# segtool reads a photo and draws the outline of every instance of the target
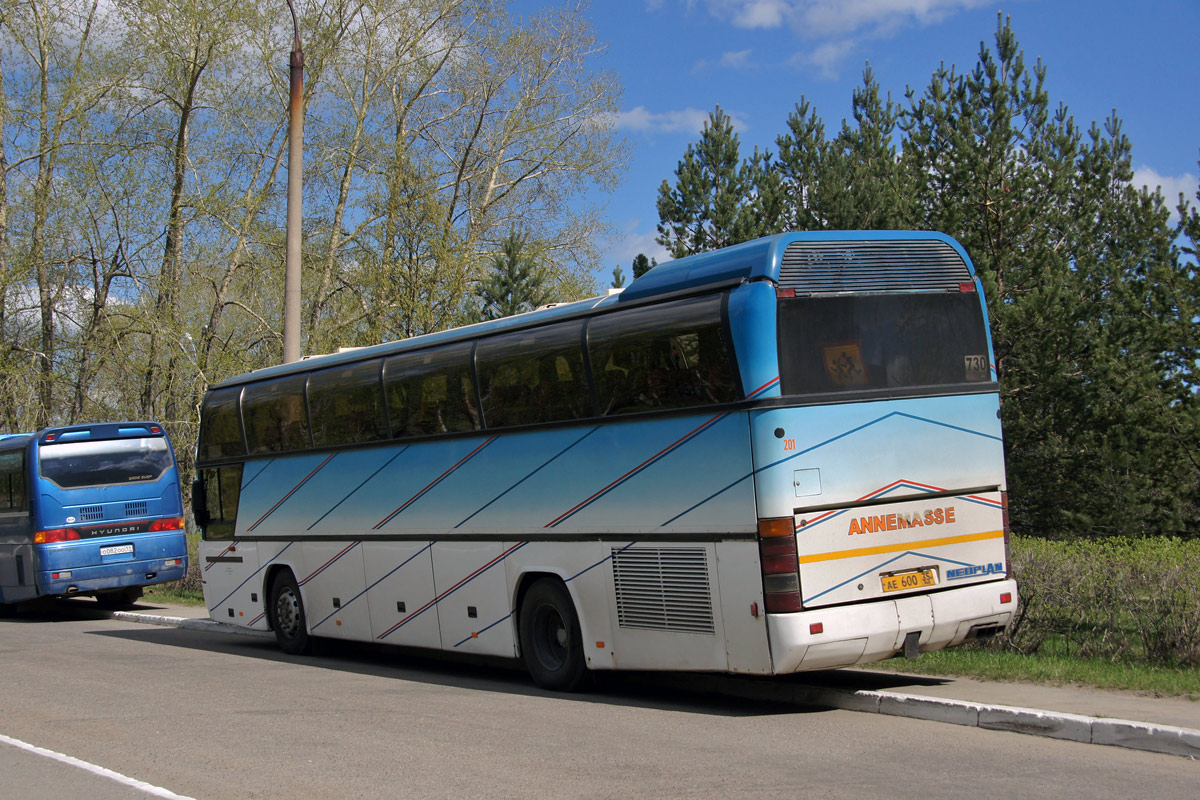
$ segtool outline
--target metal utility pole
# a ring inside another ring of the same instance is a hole
[[[290,59],[289,138],[287,216],[283,330],[283,359],[285,363],[300,360],[301,274],[302,171],[303,141],[303,78],[304,58],[296,13],[292,0],[288,0],[294,27],[294,39]]]

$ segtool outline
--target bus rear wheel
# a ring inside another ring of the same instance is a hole
[[[535,683],[543,688],[559,691],[574,691],[582,685],[587,674],[579,621],[568,591],[563,583],[556,579],[543,578],[535,582],[526,593],[521,604],[519,616],[519,637],[523,661]]]
[[[311,639],[307,631],[306,618],[302,600],[296,580],[290,571],[284,571],[277,574],[273,580],[269,600],[270,621],[280,649],[287,654],[300,655],[309,652],[311,645]]]

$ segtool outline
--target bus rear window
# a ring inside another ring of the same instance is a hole
[[[864,390],[912,388],[991,381],[987,337],[978,295],[974,293],[895,293],[886,294],[788,298],[778,300],[778,328],[781,390],[784,395],[794,395]]]
[[[64,489],[155,481],[173,466],[173,457],[164,438],[138,438],[130,439],[45,444],[40,448],[39,467],[41,476]]]

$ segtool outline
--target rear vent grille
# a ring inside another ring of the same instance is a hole
[[[103,507],[99,505],[79,507],[79,519],[83,522],[89,522],[103,520],[104,516]]]
[[[143,501],[137,502],[129,502],[125,503],[125,516],[141,516],[147,514],[147,503]]]
[[[640,548],[636,549],[613,549],[612,558],[619,627],[710,634],[715,632],[713,617],[707,555],[703,548]]]
[[[865,293],[895,291],[959,291],[960,284],[973,281],[970,271],[959,253],[947,243],[935,240],[795,242],[787,247],[781,266],[778,286],[795,289],[797,295],[812,295],[857,292]]]

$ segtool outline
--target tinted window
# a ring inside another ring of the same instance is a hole
[[[590,394],[584,369],[581,342],[582,322],[570,322],[480,340],[477,352],[477,365],[485,421],[489,428],[547,422],[593,416]]]
[[[318,447],[378,440],[388,437],[380,380],[380,361],[375,361],[320,370],[311,374],[308,383],[308,403],[314,445]]]
[[[18,450],[4,453],[0,453],[0,512],[4,511],[25,510],[24,450]]]
[[[205,539],[230,539],[234,537],[242,474],[242,464],[237,464],[218,468],[202,470],[206,506],[209,517],[208,523],[203,532]]]
[[[395,356],[387,359],[384,366],[384,387],[392,435],[396,437],[420,436],[480,429],[470,366],[471,343],[461,343]]]
[[[304,395],[306,375],[296,375],[246,386],[242,400],[242,414],[245,425],[247,446],[250,454],[304,449],[311,447]]]
[[[929,386],[991,381],[986,333],[977,293],[898,293],[780,299],[778,313],[781,390],[784,394],[798,394]]]
[[[711,296],[619,312],[594,318],[588,332],[591,364],[602,415],[610,415],[729,402],[738,399],[738,387],[722,330],[720,296]]]
[[[238,402],[241,392],[241,386],[209,393],[203,406],[198,451],[198,458],[205,459],[244,455],[244,447]]]
[[[39,449],[39,467],[41,476],[66,489],[93,486],[155,481],[175,465],[165,438],[138,438],[130,439],[43,444]]]

